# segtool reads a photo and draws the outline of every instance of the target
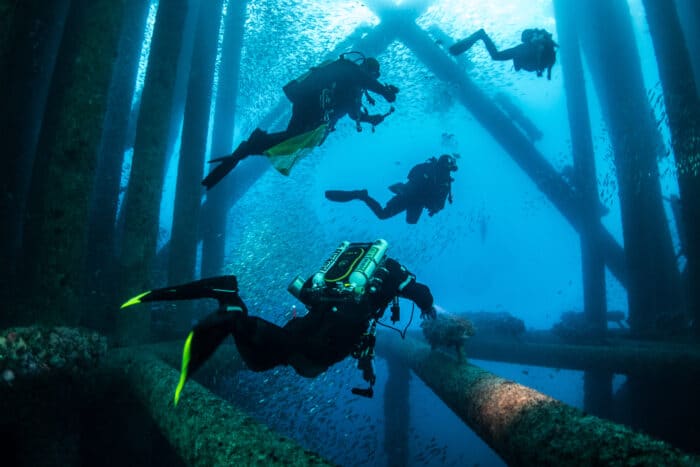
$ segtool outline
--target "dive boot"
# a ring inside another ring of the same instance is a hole
[[[208,191],[221,181],[228,173],[232,171],[243,158],[245,156],[240,156],[236,154],[238,150],[231,155],[211,160],[208,163],[219,163],[202,181],[201,183]]]
[[[351,190],[347,191],[341,190],[331,190],[325,191],[325,196],[328,200],[336,202],[346,202],[354,200],[363,200],[368,198],[368,192],[365,188],[364,190]]]
[[[478,40],[482,38],[484,33],[485,33],[484,29],[480,29],[466,38],[458,41],[449,48],[450,55],[458,55],[464,52],[473,46],[476,42]]]
[[[183,348],[180,378],[174,394],[174,405],[178,404],[181,392],[190,376],[199,369],[221,344],[226,337],[233,334],[236,324],[246,313],[239,307],[232,311],[220,310],[207,316],[192,328],[186,340]]]
[[[236,276],[232,275],[226,276],[219,276],[196,281],[185,284],[148,291],[138,295],[125,302],[121,307],[122,309],[142,302],[159,301],[186,300],[205,298],[210,298],[218,300],[220,309],[225,309],[229,306],[246,308],[238,295],[238,286]]]
[[[179,300],[206,298],[216,299],[219,304],[219,309],[198,322],[189,333],[183,349],[180,379],[174,395],[174,404],[177,405],[183,388],[190,375],[194,373],[214,352],[228,335],[233,335],[236,325],[247,317],[247,308],[238,295],[238,289],[237,278],[233,275],[209,278],[185,284],[148,291],[133,297],[122,305],[121,309],[148,301]]]
[[[242,142],[231,155],[210,160],[209,163],[219,163],[204,179],[201,183],[209,190],[217,184],[230,172],[236,167],[239,162],[250,155],[261,154],[267,147],[267,137],[268,133],[258,128],[256,128],[251,134],[248,140]]]

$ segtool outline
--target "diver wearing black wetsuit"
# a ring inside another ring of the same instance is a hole
[[[547,79],[551,81],[551,70],[556,60],[556,49],[557,45],[552,39],[550,33],[543,29],[525,29],[521,35],[522,43],[506,50],[498,51],[493,41],[486,33],[484,29],[480,29],[470,36],[455,43],[449,50],[452,55],[459,55],[472,47],[478,40],[482,40],[492,59],[498,61],[504,61],[513,60],[514,69],[518,71],[522,69],[536,72],[538,77],[543,76],[544,71],[547,70]]]
[[[282,365],[291,365],[301,376],[314,377],[351,355],[357,359],[364,378],[371,386],[367,389],[353,389],[355,393],[371,397],[375,377],[373,364],[376,323],[390,303],[397,297],[409,298],[421,309],[421,318],[434,318],[436,314],[430,289],[416,280],[414,275],[395,260],[384,255],[387,245],[383,239],[373,243],[355,243],[343,242],[324,265],[321,271],[304,281],[299,277],[289,285],[289,291],[305,304],[308,311],[306,315],[293,318],[282,327],[261,318],[249,315],[245,304],[238,294],[238,284],[235,276],[224,276],[206,279],[183,285],[154,290],[137,296],[126,302],[122,308],[146,301],[174,300],[200,298],[216,298],[221,308],[200,321],[190,332],[184,348],[181,379],[175,395],[176,403],[187,379],[205,362],[228,335],[233,335],[240,355],[250,370],[263,371]]]
[[[456,159],[453,155],[444,154],[438,159],[433,157],[426,162],[416,165],[409,171],[407,183],[398,183],[390,186],[389,189],[396,194],[382,207],[379,202],[369,196],[366,190],[352,190],[348,191],[336,190],[325,191],[325,197],[331,201],[344,202],[355,200],[362,200],[379,219],[388,219],[406,210],[406,222],[410,224],[416,224],[425,208],[431,217],[443,209],[446,201],[452,202],[451,189],[452,178],[450,173],[457,170]]]
[[[366,95],[371,105],[375,102],[365,91],[369,91],[382,95],[387,102],[395,102],[398,88],[392,85],[384,85],[378,81],[380,74],[378,61],[370,56],[358,64],[341,56],[338,60],[313,68],[306,74],[284,86],[284,93],[292,103],[292,115],[286,129],[280,132],[268,133],[258,128],[229,156],[213,160],[212,162],[221,162],[205,178],[202,183],[207,189],[211,189],[243,159],[248,156],[261,154],[265,151],[291,138],[315,130],[325,123],[328,127],[321,143],[329,131],[333,130],[337,121],[346,115],[357,122],[358,128],[361,121],[376,126],[384,120],[385,114],[370,114],[362,107],[362,96]]]

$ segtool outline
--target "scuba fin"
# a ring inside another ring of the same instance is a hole
[[[307,155],[316,147],[321,145],[329,133],[330,129],[328,123],[323,123],[314,129],[298,135],[290,137],[262,151],[263,155],[267,156],[275,169],[283,175],[287,176],[297,161],[303,158]]]
[[[228,335],[233,335],[234,326],[238,318],[247,315],[247,308],[238,295],[238,287],[236,275],[229,275],[203,279],[185,284],[148,291],[131,298],[122,305],[121,309],[140,303],[152,301],[197,299],[202,298],[212,298],[217,300],[219,304],[219,310],[207,316],[193,327],[186,340],[183,350],[181,370],[179,382],[174,395],[174,402],[177,406],[182,389],[187,380],[214,352]]]
[[[183,350],[180,378],[174,394],[174,405],[178,404],[181,392],[190,375],[199,369],[203,364],[214,352],[228,335],[232,334],[235,322],[239,314],[220,310],[209,315],[197,324],[188,335]]]
[[[325,192],[325,196],[328,200],[336,202],[346,202],[354,200],[366,198],[368,194],[367,190],[351,190],[347,191],[343,190],[329,190]]]
[[[483,29],[480,30],[461,40],[456,42],[451,46],[449,48],[449,53],[454,56],[459,55],[469,49],[475,44],[477,40],[481,38],[483,33]]]
[[[144,302],[154,301],[187,300],[205,298],[212,298],[217,300],[221,309],[224,309],[229,306],[239,307],[245,310],[245,306],[238,295],[238,286],[236,276],[232,275],[208,278],[180,285],[158,289],[142,293],[130,299],[120,306],[121,309]]]
[[[241,158],[234,155],[217,158],[208,162],[212,163],[219,162],[220,164],[213,169],[202,181],[201,184],[209,190],[217,184],[230,172],[236,167]]]

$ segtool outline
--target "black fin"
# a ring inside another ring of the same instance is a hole
[[[222,308],[229,306],[239,307],[245,311],[245,306],[238,295],[238,286],[236,276],[232,275],[214,277],[179,285],[154,290],[133,298],[122,306],[123,308],[137,303],[152,301],[187,300],[205,298],[212,298],[217,300]]]
[[[176,406],[184,385],[191,375],[198,370],[220,345],[226,337],[232,333],[237,314],[236,312],[218,311],[209,315],[197,324],[190,333],[186,341],[183,351],[180,379],[174,395],[174,402]]]
[[[220,162],[220,164],[213,169],[202,181],[201,184],[209,190],[217,184],[230,172],[234,169],[240,160],[240,158],[233,156],[227,156],[215,159],[209,162]]]
[[[328,200],[338,202],[346,202],[354,200],[361,199],[367,196],[367,190],[351,190],[347,191],[341,190],[329,190],[325,192],[325,196]]]

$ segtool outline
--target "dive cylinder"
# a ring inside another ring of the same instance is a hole
[[[327,260],[324,263],[317,273],[313,276],[312,283],[313,288],[320,288],[325,286],[325,275],[335,263],[338,259],[348,247],[351,243],[348,241],[343,241]]]
[[[305,282],[301,276],[297,275],[289,285],[288,284],[287,290],[294,296],[299,299],[300,298],[301,292]]]
[[[375,270],[383,258],[388,247],[388,242],[383,239],[379,239],[374,242],[353,272],[350,274],[348,282],[354,286],[354,291],[356,295],[362,295],[369,280],[372,276]]]

